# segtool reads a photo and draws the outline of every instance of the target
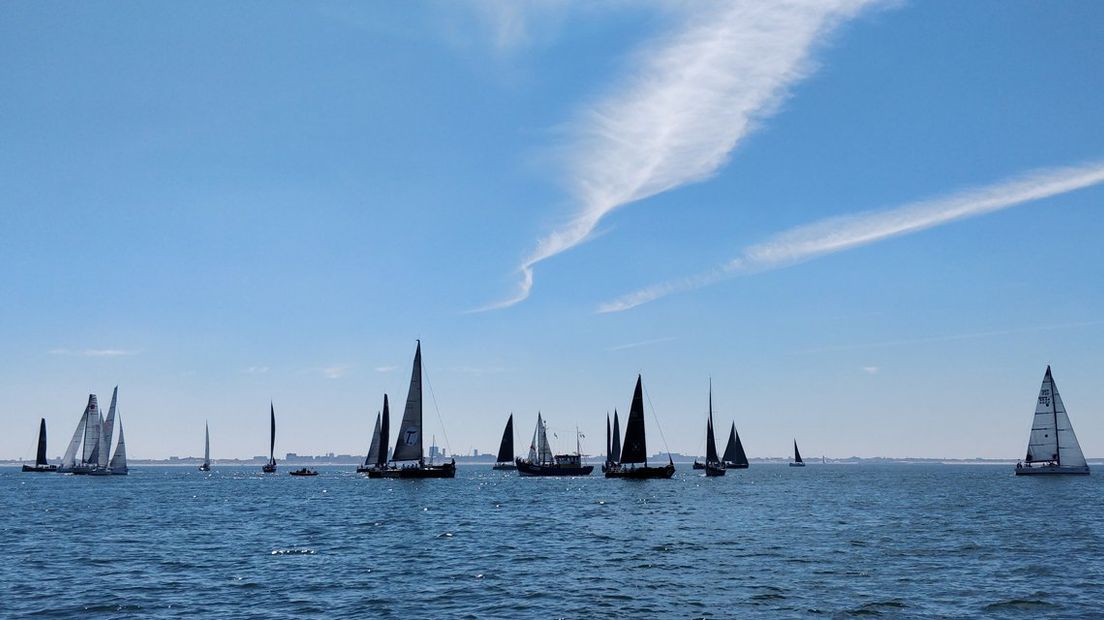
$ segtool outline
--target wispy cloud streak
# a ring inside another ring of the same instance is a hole
[[[589,240],[603,217],[622,206],[710,176],[726,162],[730,153],[758,122],[775,112],[793,84],[810,74],[815,66],[811,59],[815,46],[840,23],[855,15],[872,0],[794,0],[779,2],[739,1],[723,3],[695,3],[681,31],[649,45],[638,55],[638,69],[617,84],[609,94],[587,109],[571,127],[576,138],[568,149],[569,185],[580,208],[572,220],[540,239],[535,250],[519,266],[520,283],[514,296],[479,310],[509,307],[527,298],[533,286],[533,269],[538,263]]]
[[[115,349],[83,349],[77,350],[65,348],[57,348],[49,351],[51,355],[69,356],[86,357],[119,357],[136,355],[139,351]]]
[[[676,340],[674,337],[664,337],[662,338],[658,338],[637,342],[613,346],[606,349],[607,352],[612,352],[635,348],[668,342]]]
[[[973,217],[1104,183],[1104,161],[1054,169],[1039,170],[1001,183],[968,190],[940,198],[912,203],[890,209],[829,218],[786,231],[762,243],[747,247],[739,257],[709,271],[690,277],[649,286],[600,305],[598,311],[603,313],[624,311],[669,295],[700,288],[740,274],[754,273],[788,266],[828,254],[923,230],[969,217]]]

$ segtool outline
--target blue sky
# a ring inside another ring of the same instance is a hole
[[[0,215],[0,387],[6,398],[0,457],[32,457],[38,416],[49,420],[52,456],[61,452],[90,391],[106,399],[115,384],[132,457],[198,454],[208,419],[215,457],[264,453],[269,399],[281,422],[277,452],[363,453],[384,392],[402,403],[417,337],[440,413],[427,407],[427,431],[457,452],[492,449],[511,410],[525,444],[540,409],[565,450],[575,424],[587,435],[585,450],[600,453],[606,410],[627,408],[636,373],[642,373],[656,415],[649,414],[650,447],[677,451],[702,453],[708,379],[712,376],[718,427],[735,420],[751,456],[785,455],[794,436],[808,455],[1017,457],[1023,452],[1042,370],[1050,362],[1086,454],[1104,455],[1104,397],[1097,375],[1104,346],[1104,123],[1103,6],[1094,2],[838,2],[798,3],[232,3],[3,3],[0,10]]]

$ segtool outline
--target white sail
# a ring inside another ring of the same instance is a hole
[[[114,423],[115,423],[118,388],[118,385],[114,389],[107,417],[101,428],[100,446],[99,450],[98,465],[101,467],[107,467],[109,463],[109,457],[112,443]]]
[[[94,395],[91,395],[89,406],[86,410],[86,416],[84,432],[84,439],[81,463],[83,465],[98,465],[99,444],[102,419],[98,409],[98,404]]]
[[[1059,451],[1059,462],[1062,466],[1077,467],[1085,467],[1087,463],[1073,429],[1067,413],[1056,385],[1052,380],[1053,397],[1057,415],[1057,432]]]
[[[209,428],[205,422],[205,439],[204,462],[204,466],[210,468],[210,451],[209,432]]]
[[[551,463],[553,460],[552,452],[548,441],[546,424],[541,418],[538,413],[538,461],[542,463]]]
[[[376,419],[373,433],[368,453],[364,463],[365,467],[373,465],[379,462],[379,453],[381,448],[380,444],[381,436],[381,414],[378,413]]]
[[[118,421],[118,441],[114,454],[110,460],[109,467],[112,474],[127,472],[127,458],[122,424],[120,418]]]
[[[530,463],[538,462],[538,455],[537,448],[539,433],[542,423],[540,413],[538,413],[538,419],[529,448],[528,459]]]
[[[62,458],[62,461],[59,467],[60,470],[69,470],[76,466],[76,454],[80,447],[84,434],[84,430],[87,418],[88,408],[92,406],[92,400],[95,396],[90,396],[89,403],[85,410],[82,414],[71,440]]]
[[[406,404],[402,420],[398,429],[395,449],[392,455],[392,461],[400,461],[421,460],[423,456],[423,444],[421,366],[420,340],[419,340],[414,360]]]

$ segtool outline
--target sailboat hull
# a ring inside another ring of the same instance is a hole
[[[372,469],[367,472],[369,478],[416,479],[455,478],[456,468],[454,461],[440,465],[418,465],[410,467],[389,467]]]
[[[519,475],[528,477],[531,476],[583,476],[590,475],[594,468],[590,465],[535,464],[529,463],[518,459],[516,466]]]
[[[510,471],[518,469],[516,465],[512,463],[497,463],[492,466],[492,470]]]
[[[746,463],[735,463],[725,462],[725,469],[748,469],[750,464]]]
[[[46,465],[42,466],[38,465],[33,466],[29,465],[22,465],[22,472],[30,472],[34,473],[45,472],[57,472],[59,466],[55,465]]]
[[[803,462],[790,462],[789,465],[791,467],[805,467],[805,463]]]
[[[200,466],[199,466],[198,470],[202,472],[209,472],[212,468],[208,465],[202,465]]]
[[[1035,466],[1023,466],[1017,465],[1015,471],[1015,475],[1019,476],[1038,475],[1089,475],[1090,471],[1087,465],[1078,467],[1062,466],[1053,465]]]
[[[693,463],[692,468],[695,470],[699,470],[706,469],[706,465],[700,462],[695,460]]]
[[[627,467],[615,465],[607,469],[604,474],[606,478],[639,479],[668,479],[673,476],[675,469],[672,463],[661,467],[651,467],[647,466],[633,467]]]
[[[276,464],[267,464],[262,466],[262,473],[276,473]]]
[[[706,464],[704,468],[706,477],[715,477],[724,476],[726,471],[725,467],[722,465]]]

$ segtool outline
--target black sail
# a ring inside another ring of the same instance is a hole
[[[511,413],[506,424],[500,444],[497,457],[497,462],[502,463],[513,462],[514,456],[514,448],[513,417]]]
[[[276,431],[276,425],[274,411],[274,404],[270,402],[270,416],[271,420],[270,443],[270,462],[274,462],[274,446]]]
[[[646,445],[644,412],[643,405],[641,377],[638,375],[625,432],[625,439],[619,462],[628,464],[637,463],[647,463],[646,456],[647,450]]]
[[[619,462],[621,457],[621,439],[618,415],[617,411],[615,408],[613,422],[613,432],[611,444],[611,448],[612,452],[611,456],[612,462]]]
[[[389,410],[388,397],[385,393],[381,421],[379,451],[377,457],[377,465],[383,466],[387,461],[389,445]]]
[[[44,418],[41,419],[38,441],[36,460],[36,465],[43,466],[48,465],[47,461],[46,452],[47,448],[46,444],[47,440],[46,431],[46,423]]]
[[[707,435],[706,462],[711,464],[719,462],[718,454],[715,439],[712,415],[710,414],[707,424]]]
[[[611,443],[611,434],[610,419],[607,411],[606,438],[606,446],[605,457],[606,463],[610,463],[612,458]]]
[[[794,458],[796,463],[801,463],[803,462],[795,440],[794,443]]]
[[[730,434],[723,457],[723,462],[739,465],[748,465],[748,460],[740,439],[736,431],[734,422],[731,427]]]

